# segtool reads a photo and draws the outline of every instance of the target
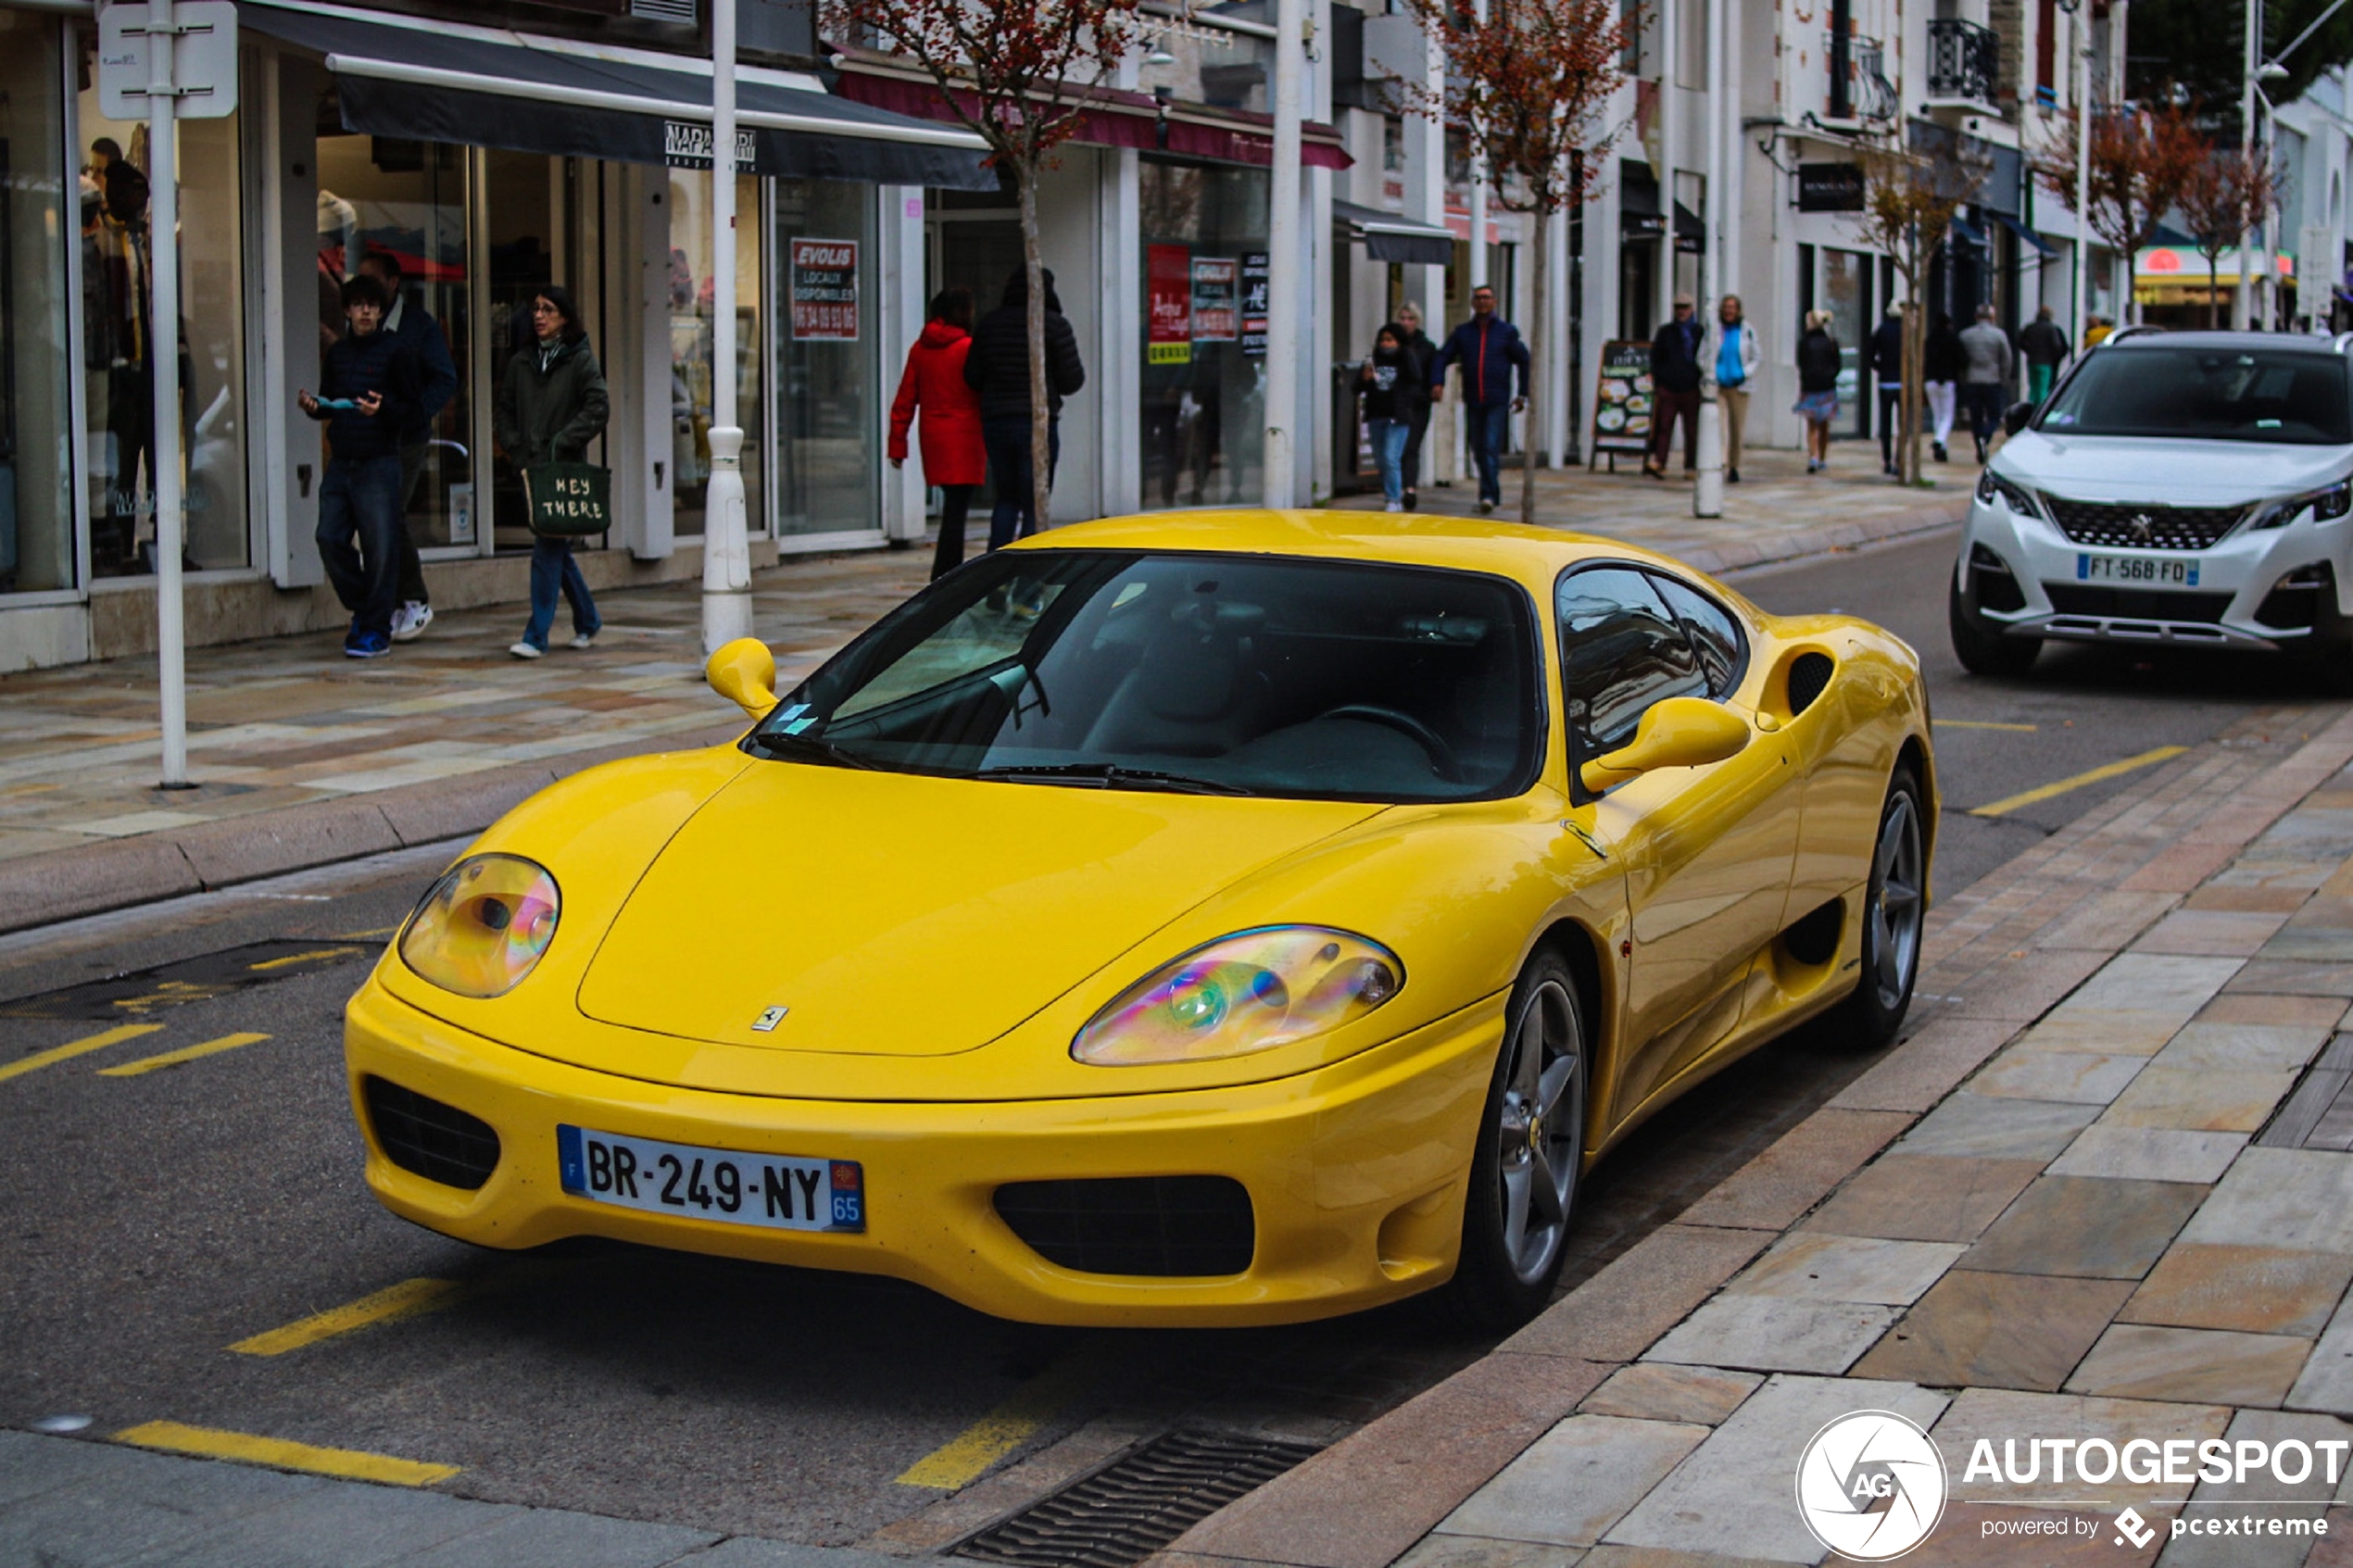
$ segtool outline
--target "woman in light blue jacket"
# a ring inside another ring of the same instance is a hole
[[[1740,296],[1728,294],[1719,302],[1718,317],[1710,323],[1699,357],[1705,386],[1712,387],[1721,413],[1724,465],[1728,483],[1739,483],[1739,463],[1750,391],[1762,358],[1755,331],[1746,320]]]

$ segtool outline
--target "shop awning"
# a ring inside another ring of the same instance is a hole
[[[2012,232],[2022,242],[2043,256],[2047,257],[2057,254],[2056,248],[2045,241],[2042,236],[2007,213],[1995,211],[1990,214],[1997,223]]]
[[[1252,111],[1182,102],[1161,103],[1150,94],[1098,87],[1075,95],[1086,102],[1074,140],[1081,144],[1168,153],[1227,163],[1270,167],[1273,161],[1272,118]],[[955,124],[958,113],[928,75],[919,76],[895,60],[868,52],[845,52],[849,61],[840,71],[837,87],[842,97],[899,116]],[[1344,169],[1353,164],[1335,129],[1311,120],[1302,126],[1301,163],[1305,166]]]
[[[1949,220],[1949,228],[1952,234],[1964,243],[1982,249],[1989,248],[1987,237],[1981,228],[1957,213]]]
[[[244,28],[322,55],[335,80],[343,123],[347,130],[382,136],[657,165],[709,167],[711,78],[683,60],[678,70],[644,63],[644,56],[564,47],[518,32],[454,24],[398,25],[315,7],[297,10],[247,0],[238,7]],[[759,174],[965,189],[995,189],[995,174],[981,167],[986,146],[976,135],[768,80],[749,69],[738,80],[739,144]]]
[[[1434,265],[1450,265],[1453,258],[1454,237],[1444,226],[1416,222],[1399,214],[1334,199],[1331,204],[1334,221],[1346,227],[1351,238],[1364,242],[1368,258],[1379,262]]]
[[[1702,220],[1679,200],[1674,203],[1675,250],[1687,254],[1704,254],[1706,247],[1706,229]]]

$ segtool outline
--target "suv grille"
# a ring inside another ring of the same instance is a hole
[[[2073,543],[2091,546],[2196,551],[2212,546],[2232,530],[2246,514],[2246,508],[2193,508],[2083,502],[2045,495],[2045,501],[2060,531]]]
[[[2233,597],[2232,594],[2143,590],[2073,583],[2046,583],[2043,585],[2056,613],[2188,623],[2213,623],[2221,621]]]
[[[998,1187],[993,1199],[997,1211],[1021,1240],[1054,1264],[1082,1273],[1157,1277],[1234,1275],[1249,1270],[1254,1254],[1254,1217],[1248,1193],[1239,1182],[1219,1175],[1019,1182]]]
[[[372,1129],[387,1158],[396,1166],[429,1180],[469,1191],[481,1188],[494,1172],[501,1155],[497,1135],[487,1123],[458,1109],[372,1075],[363,1080],[363,1092]]]

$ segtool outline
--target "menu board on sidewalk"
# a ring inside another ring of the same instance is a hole
[[[1151,365],[1178,365],[1190,363],[1192,333],[1192,274],[1189,246],[1169,245],[1147,245],[1148,316],[1147,359]]]
[[[853,342],[859,339],[858,242],[847,240],[793,238],[789,246],[790,331],[793,339]]]
[[[1591,450],[1595,455],[1621,453],[1639,454],[1646,452],[1650,442],[1654,392],[1651,372],[1651,344],[1647,341],[1618,340],[1602,344]]]

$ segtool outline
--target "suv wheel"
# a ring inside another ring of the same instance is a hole
[[[2030,670],[2041,651],[2041,639],[2012,636],[1982,620],[1967,601],[1957,583],[1948,583],[1948,623],[1951,645],[1962,666],[1973,674],[1991,676],[2019,676]]]

